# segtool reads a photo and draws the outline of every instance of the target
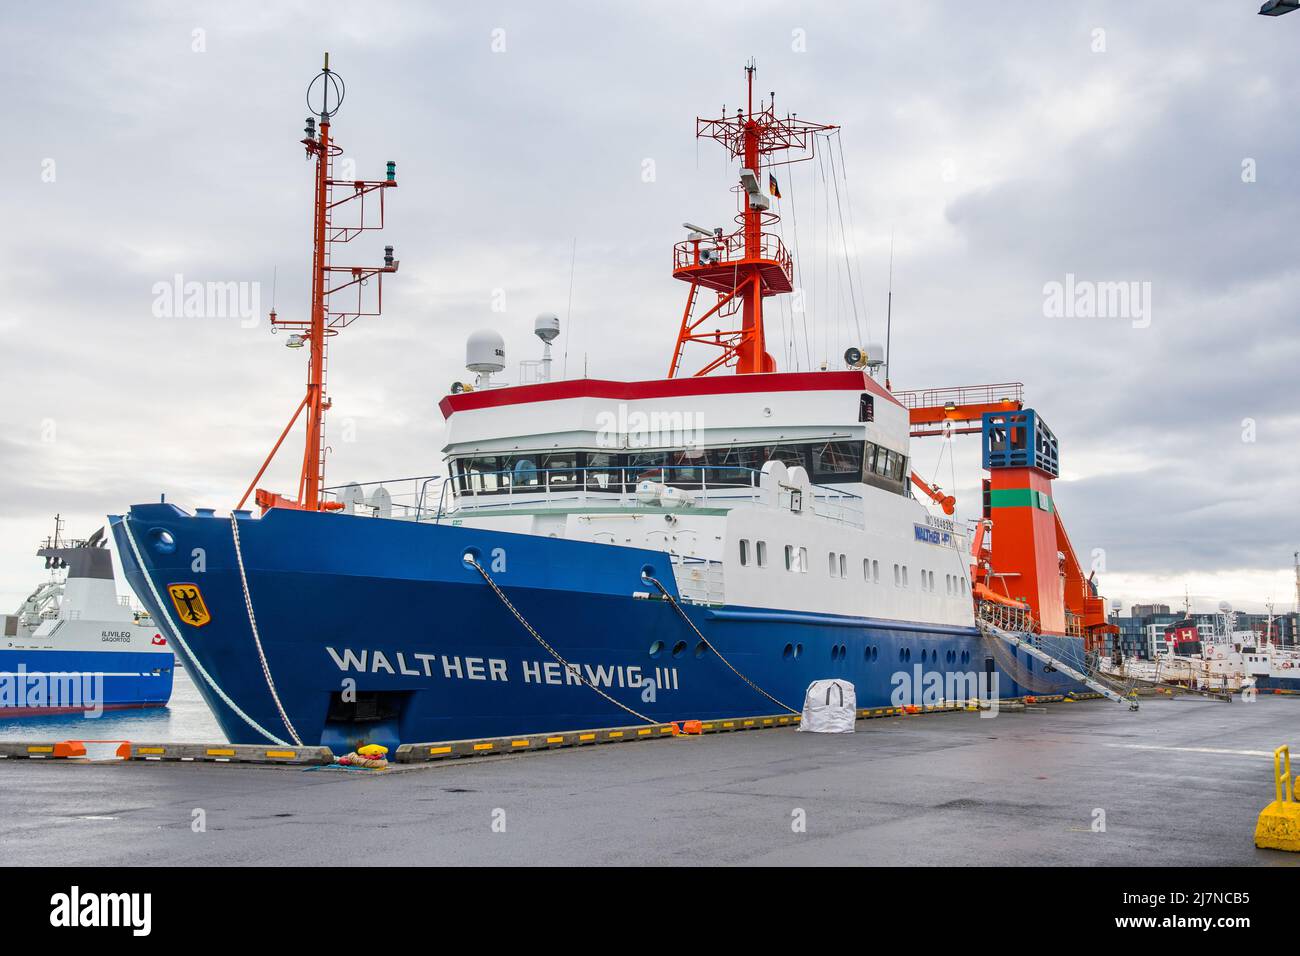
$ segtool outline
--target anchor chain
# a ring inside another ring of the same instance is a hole
[[[635,717],[650,724],[663,723],[644,715],[620,702],[597,686],[584,676],[576,665],[572,665],[550,644],[536,631],[511,602],[485,569],[481,566],[472,554],[466,553],[462,559],[477,571],[504,605],[525,629],[564,669],[566,673],[572,673],[584,684],[606,700]]]
[[[246,607],[251,630],[262,671],[275,706],[284,724],[296,746],[302,746],[302,742],[287,713],[279,697],[260,638],[256,622],[244,565],[236,516],[232,512],[231,519],[232,533],[236,558]]]

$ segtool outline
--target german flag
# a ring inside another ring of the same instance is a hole
[[[769,173],[769,192],[772,197],[778,200],[782,198],[777,180],[773,174]]]

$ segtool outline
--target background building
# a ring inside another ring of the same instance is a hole
[[[1165,651],[1164,629],[1170,624],[1184,619],[1185,614],[1172,612],[1167,604],[1139,604],[1133,606],[1129,616],[1112,616],[1110,622],[1119,627],[1119,634],[1106,636],[1106,652],[1113,655],[1117,645],[1124,658],[1152,659]],[[1276,614],[1271,621],[1272,635],[1285,645],[1297,645],[1300,641],[1300,623],[1295,612]],[[1251,630],[1262,637],[1270,626],[1269,614],[1238,612],[1234,626],[1235,631]],[[1190,615],[1204,639],[1209,639],[1216,629],[1218,615],[1214,613],[1194,613]]]

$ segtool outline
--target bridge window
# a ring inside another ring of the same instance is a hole
[[[499,485],[499,466],[498,459],[494,457],[461,459],[458,463],[459,483],[461,491],[476,494],[497,492]]]
[[[590,492],[629,493],[640,480],[651,480],[681,487],[748,487],[757,485],[760,468],[769,460],[781,461],[787,468],[804,467],[814,484],[833,485],[859,481],[906,496],[906,456],[865,441],[834,440],[805,443],[638,451],[621,454],[604,451],[522,451],[494,456],[477,456],[452,459],[448,464],[461,493],[488,494],[546,488],[583,488]]]
[[[834,441],[812,445],[813,479],[815,483],[824,479],[832,481],[856,480],[861,474],[864,442]]]
[[[906,493],[907,456],[883,447],[866,441],[863,461],[862,480],[871,485],[902,494]]]
[[[589,452],[585,454],[585,480],[587,491],[620,491],[622,474],[618,466],[618,456],[607,453]]]
[[[860,397],[859,406],[859,414],[858,418],[859,422],[874,422],[874,396],[867,393],[862,393]]]

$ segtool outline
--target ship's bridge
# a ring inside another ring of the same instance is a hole
[[[716,503],[751,498],[767,462],[780,461],[786,469],[798,469],[829,498],[860,497],[864,485],[908,496],[908,411],[886,390],[861,370],[673,379],[644,382],[576,380],[463,392],[445,397],[440,406],[448,421],[448,441],[443,450],[455,497],[524,499],[576,492],[582,497],[634,499],[642,482],[658,483]]]

